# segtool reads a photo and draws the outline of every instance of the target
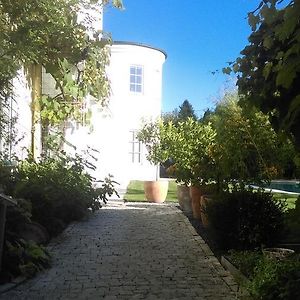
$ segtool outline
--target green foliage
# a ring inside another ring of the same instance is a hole
[[[253,299],[262,300],[272,300],[276,299],[289,300],[299,299],[300,291],[300,261],[299,256],[294,258],[278,261],[279,260],[265,259],[260,261],[256,267],[253,277],[249,284],[248,289]]]
[[[44,132],[48,131],[49,126],[54,126],[58,131],[62,129],[58,126],[68,119],[73,119],[79,121],[85,118],[89,111],[84,109],[86,96],[91,95],[94,100],[105,106],[110,90],[105,70],[109,60],[109,50],[106,46],[110,44],[110,37],[92,26],[94,21],[93,14],[99,14],[100,7],[110,3],[115,7],[122,8],[122,0],[106,0],[102,1],[88,0],[55,0],[51,1],[45,0],[0,0],[0,102],[12,94],[11,80],[16,77],[20,68],[24,65],[30,84],[36,76],[34,70],[35,66],[40,65],[55,79],[56,89],[55,94],[47,95],[38,100],[41,112],[40,117]],[[83,11],[80,18],[79,13],[83,8],[90,13],[83,18]],[[1,119],[0,115],[0,128],[2,128]]]
[[[210,124],[202,124],[192,118],[187,118],[186,120],[175,124],[172,122],[165,123],[161,121],[146,123],[138,133],[138,139],[144,143],[148,151],[148,159],[153,163],[163,163],[168,160],[174,164],[169,168],[169,172],[176,177],[177,180],[187,184],[192,182],[196,184],[209,181],[215,173],[214,160],[213,156],[214,150],[216,133]]]
[[[259,247],[262,245],[272,245],[278,241],[282,234],[284,222],[284,207],[282,203],[273,199],[272,194],[259,191],[256,192],[244,190],[236,190],[232,192],[223,192],[207,203],[205,210],[209,220],[211,232],[221,249],[249,249]]]
[[[51,259],[50,261],[50,256],[44,247],[36,244],[32,241],[26,241],[19,239],[12,242],[7,241],[4,248],[3,267],[6,273],[6,276],[13,278],[21,275],[27,277],[32,277],[38,272],[46,268],[50,267]]]
[[[262,180],[269,180],[278,175],[279,169],[277,155],[279,149],[277,146],[278,140],[277,135],[270,124],[268,116],[256,110],[246,111],[238,104],[239,96],[235,93],[227,93],[224,98],[217,106],[214,113],[212,113],[208,116],[217,132],[216,141],[218,146],[216,150],[217,151],[218,165],[220,169],[220,175],[224,180],[234,182],[238,179],[238,182],[258,182]]]
[[[286,216],[287,236],[285,238],[286,241],[291,242],[300,242],[300,197],[299,195],[297,201],[296,199],[295,208],[293,209],[289,209],[286,214]]]
[[[191,119],[197,120],[197,117],[195,113],[194,109],[192,105],[188,100],[184,100],[184,102],[180,105],[178,113],[178,120],[180,121],[184,121],[188,119],[189,118],[193,118]]]
[[[192,118],[193,120],[197,120],[197,116],[196,115],[193,106],[187,99],[183,101],[183,102],[179,107],[179,109],[177,108],[173,110],[174,111],[168,113],[164,113],[162,116],[162,120],[164,124],[168,124],[166,123],[171,122],[176,125],[179,123],[177,122],[183,122],[187,120],[188,118]]]
[[[174,163],[172,170],[178,181],[188,184],[191,183],[196,185],[202,183],[206,183],[217,178],[215,174],[216,170],[215,166],[215,162],[216,132],[210,124],[203,124],[189,117],[187,120],[178,123],[177,126],[173,126],[172,147],[170,147],[172,156],[171,156]]]
[[[169,153],[168,144],[168,138],[172,138],[172,126],[165,126],[161,120],[156,120],[158,121],[152,122],[144,123],[142,127],[139,131],[137,135],[138,140],[142,142],[145,146],[148,152],[147,154],[147,158],[150,162],[154,164],[163,163],[170,157]]]
[[[261,251],[247,251],[249,250],[241,251],[231,250],[228,256],[230,260],[245,276],[249,278],[253,276],[255,268],[258,264],[263,258],[263,255]]]
[[[66,225],[75,220],[79,220],[85,216],[88,209],[95,210],[99,209],[101,205],[100,201],[106,201],[108,195],[112,195],[115,192],[111,178],[107,178],[100,188],[95,187],[93,178],[85,170],[87,163],[83,158],[77,155],[73,158],[64,155],[55,159],[47,158],[38,162],[28,160],[24,161],[18,166],[13,175],[15,184],[14,191],[14,196],[24,198],[30,200],[32,204],[32,220],[42,224],[48,231],[51,236],[55,235],[62,231]]]
[[[246,105],[254,105],[264,112],[272,114],[272,123],[276,129],[283,128],[294,136],[298,146],[300,145],[300,87],[300,65],[299,61],[300,47],[300,0],[289,1],[284,8],[278,8],[278,4],[282,2],[278,0],[268,0],[262,1],[256,11],[249,13],[249,23],[253,31],[249,37],[249,44],[242,50],[241,55],[232,65],[232,69],[238,74],[238,79],[237,84],[239,89],[239,93],[245,96],[244,101]]]

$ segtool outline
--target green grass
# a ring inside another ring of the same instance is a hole
[[[290,209],[295,208],[295,203],[298,197],[298,195],[289,194],[279,193],[273,193],[274,197],[274,199],[277,199],[282,201],[286,203],[287,204],[287,208]]]
[[[148,202],[145,197],[144,190],[144,182],[142,181],[130,181],[129,185],[128,186],[127,191],[124,197],[125,200],[132,202]],[[177,202],[177,185],[175,181],[169,181],[169,187],[166,202]]]
[[[124,197],[127,201],[138,202],[148,202],[145,198],[144,191],[144,182],[142,181],[131,181],[128,186],[127,191]],[[287,204],[287,208],[295,208],[295,202],[298,196],[298,195],[279,193],[273,193],[275,199],[277,199],[283,201]],[[175,181],[169,181],[169,187],[166,202],[177,202],[177,185]]]

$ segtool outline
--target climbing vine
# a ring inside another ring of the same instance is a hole
[[[110,37],[93,26],[103,6],[111,4],[115,7],[122,8],[121,0],[32,0],[0,0],[0,81],[1,99],[12,92],[10,84],[11,80],[16,77],[20,69],[23,65],[31,77],[31,65],[41,65],[55,80],[55,92],[39,97],[40,121],[48,126],[56,126],[68,119],[77,119],[81,116],[84,99],[89,95],[93,97],[94,101],[98,102],[102,105],[106,104],[110,89],[108,81],[106,77],[105,68],[109,61],[109,51],[107,47],[111,42]]]

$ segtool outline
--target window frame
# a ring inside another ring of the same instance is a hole
[[[129,130],[129,157],[130,163],[135,164],[142,164],[142,144],[137,138],[137,130],[131,129],[133,130]]]
[[[144,92],[144,66],[140,65],[136,65],[132,64],[134,65],[130,65],[129,72],[129,89],[130,93],[135,94],[143,94]],[[138,70],[140,70],[140,73],[142,74],[139,74]],[[140,89],[140,90],[138,89],[139,87]],[[134,70],[133,72],[131,71]]]

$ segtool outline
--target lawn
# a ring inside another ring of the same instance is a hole
[[[286,203],[287,207],[287,208],[291,209],[295,208],[295,203],[299,195],[293,194],[278,193],[273,192],[274,199],[277,199],[282,201]]]
[[[124,197],[124,201],[125,200],[133,202],[149,202],[145,199],[144,190],[144,186],[143,188],[144,182],[142,181],[130,181],[130,182],[128,186],[127,191]],[[175,181],[169,181],[169,187],[166,202],[177,202],[177,185]]]

